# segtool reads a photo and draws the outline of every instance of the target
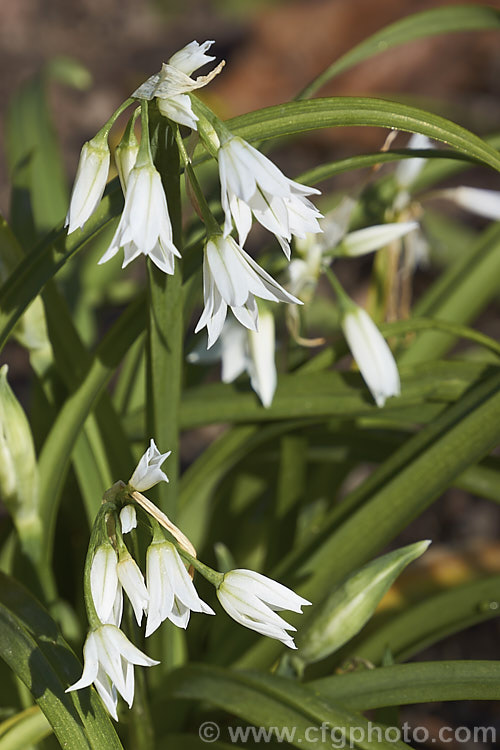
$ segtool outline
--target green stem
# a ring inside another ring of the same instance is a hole
[[[172,542],[176,547],[180,555],[198,572],[216,588],[218,588],[224,579],[224,574],[220,573],[216,571],[188,553],[185,549],[181,547],[177,541],[173,538]]]
[[[180,134],[178,126],[174,125],[176,142],[178,147],[180,156],[188,179],[193,191],[196,202],[196,206],[199,210],[201,217],[207,228],[209,234],[220,234],[220,227],[209,207],[192,166],[191,160],[185,148],[183,140]]]
[[[325,267],[324,272],[337,298],[340,308],[343,314],[356,307],[355,303],[350,298],[341,285],[334,273],[329,267]]]
[[[98,132],[94,138],[99,139],[103,138],[107,138],[111,129],[115,122],[125,109],[126,109],[137,101],[133,98],[129,98],[119,106],[104,125]]]
[[[181,265],[177,262],[174,276],[167,276],[148,260],[149,296],[149,318],[147,348],[147,419],[148,435],[154,438],[161,451],[172,450],[172,455],[169,461],[169,483],[161,483],[157,490],[160,500],[160,506],[169,516],[176,517],[179,468],[179,411],[181,396],[183,352],[182,279]],[[164,117],[158,117],[155,124],[153,143],[155,154],[155,164],[160,173],[166,194],[173,231],[173,242],[181,251],[181,211],[179,157],[172,133]]]

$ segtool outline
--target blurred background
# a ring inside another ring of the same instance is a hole
[[[2,125],[11,92],[56,56],[72,57],[87,68],[92,78],[84,92],[56,84],[51,91],[53,110],[64,149],[68,177],[73,176],[82,142],[93,136],[115,107],[144,80],[157,71],[173,52],[192,40],[215,39],[213,54],[230,61],[218,79],[200,93],[221,116],[227,117],[289,100],[330,63],[366,37],[399,18],[431,8],[454,4],[449,0],[213,0],[6,0],[0,0],[0,101]],[[335,79],[320,95],[377,95],[406,100],[437,111],[480,133],[491,132],[500,119],[500,47],[497,34],[472,32],[425,39],[388,51]],[[383,133],[367,128],[348,133],[346,128],[321,132],[307,139],[314,161],[381,146]],[[1,153],[0,212],[8,213],[5,154]],[[498,0],[488,4],[500,8]]]
[[[289,100],[330,63],[377,30],[414,12],[454,4],[449,0],[212,0],[0,0],[0,137],[2,144],[10,95],[57,57],[70,57],[82,64],[90,76],[78,73],[79,89],[56,82],[50,87],[51,109],[62,148],[69,189],[83,142],[92,137],[119,104],[177,50],[192,40],[214,39],[213,55],[228,62],[222,73],[200,96],[223,118]],[[498,32],[470,32],[422,40],[390,50],[336,78],[318,94],[379,96],[406,102],[439,113],[482,135],[500,131],[500,48]],[[426,557],[426,563],[402,580],[417,591],[429,575],[443,584],[465,581],[482,572],[500,571],[500,516],[498,507],[454,488],[410,527],[397,544],[432,537],[436,543]],[[299,139],[291,152],[279,152],[282,167],[286,161],[292,178],[307,167],[382,146],[387,131],[372,128],[323,130]],[[445,641],[422,655],[422,659],[497,658],[500,631],[498,618]],[[479,717],[473,704],[414,707],[408,714],[410,723],[435,727],[451,722],[473,723]],[[3,149],[0,155],[0,214],[10,215],[7,159]],[[467,183],[500,190],[498,175],[477,169],[468,173]],[[479,326],[491,334],[498,329],[498,303],[487,310]],[[480,708],[480,722],[499,725],[498,710],[490,703]],[[353,296],[361,296],[367,278],[352,276],[348,287]],[[21,380],[24,360],[18,349],[9,348],[9,356]],[[356,172],[337,184],[347,187],[358,179]],[[397,145],[406,145],[407,137],[401,135]],[[500,9],[500,1],[487,4]]]

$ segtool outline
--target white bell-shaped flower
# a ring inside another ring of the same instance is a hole
[[[496,221],[500,220],[500,191],[464,186],[446,189],[437,192],[436,196],[442,197],[451,201],[461,208],[482,217]]]
[[[98,134],[92,139],[84,144],[82,148],[65,224],[68,228],[68,235],[78,228],[82,228],[97,207],[103,196],[108,176],[110,161],[110,153],[106,136]]]
[[[117,254],[122,246],[125,256],[121,267],[124,267],[141,254],[149,256],[154,264],[165,273],[174,274],[174,258],[181,256],[173,242],[172,230],[167,203],[160,175],[149,158],[137,162],[129,174],[126,185],[125,204],[117,229],[107,250],[101,258],[99,264],[106,262]]]
[[[341,255],[349,257],[356,257],[368,254],[382,248],[416,230],[420,227],[417,221],[408,221],[369,226],[346,234],[344,238],[336,250],[335,255]]]
[[[152,634],[164,620],[168,619],[178,627],[186,628],[189,621],[191,611],[209,614],[214,614],[213,610],[204,602],[200,598],[181,558],[174,545],[166,540],[153,541],[146,552],[146,576],[149,598],[146,628],[146,636]]]
[[[227,318],[222,329],[219,340],[211,351],[206,351],[203,344],[195,348],[187,357],[189,363],[202,364],[221,360],[221,380],[225,383],[231,383],[246,371],[250,377],[251,386],[265,407],[269,407],[272,402],[277,382],[277,375],[275,359],[275,334],[274,317],[270,311],[259,305],[259,331],[249,330],[241,326],[233,319]]]
[[[90,631],[83,648],[84,660],[84,666],[81,678],[75,683],[66,689],[66,692],[82,689],[94,683],[97,690],[107,709],[114,719],[117,720],[117,690],[131,708],[134,696],[134,665],[151,666],[160,663],[150,658],[133,645],[119,628],[111,624],[105,624]]]
[[[352,354],[367,385],[378,407],[383,407],[387,398],[400,395],[400,381],[398,369],[393,355],[386,341],[373,321],[366,311],[352,302],[345,310],[342,316],[341,323],[343,331]]]
[[[308,233],[322,232],[318,222],[321,214],[306,196],[321,193],[317,189],[306,186],[287,178],[273,162],[244,140],[236,136],[231,136],[222,143],[218,153],[218,157],[221,186],[221,203],[225,214],[224,237],[228,236],[232,230],[233,220],[238,232],[239,244],[243,245],[250,230],[253,215],[257,221],[276,236],[287,258],[290,258],[290,241],[292,236],[302,238]]]
[[[220,335],[229,306],[240,323],[251,330],[257,330],[258,312],[255,297],[277,302],[301,303],[283,288],[242,249],[231,236],[225,238],[220,235],[214,235],[208,241],[205,247],[203,267],[204,300],[205,306],[195,330],[197,332],[207,325],[208,333],[208,347],[212,346]]]
[[[149,447],[139,461],[128,483],[134,489],[140,492],[145,491],[161,481],[168,481],[168,477],[160,468],[164,461],[171,454],[171,450],[162,454],[158,449],[153,439],[151,439]]]
[[[115,608],[119,585],[117,569],[118,561],[118,557],[116,552],[110,542],[100,545],[96,550],[91,565],[90,575],[91,595],[98,618],[103,623],[115,622],[114,608]]]
[[[277,639],[292,649],[296,648],[292,636],[287,632],[297,630],[275,612],[286,610],[301,613],[302,607],[311,603],[283,585],[263,575],[253,571],[244,569],[236,569],[225,574],[222,582],[217,590],[217,595],[221,604],[228,614],[240,624],[261,634]]]

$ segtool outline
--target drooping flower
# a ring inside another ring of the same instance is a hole
[[[321,193],[317,189],[306,186],[287,178],[274,163],[244,140],[236,136],[229,136],[222,144],[218,153],[222,207],[225,214],[224,237],[228,236],[232,230],[233,220],[238,232],[239,243],[242,247],[251,228],[252,216],[267,229],[276,236],[287,258],[290,258],[290,241],[292,236],[302,238],[308,233],[322,232],[318,222],[321,214],[306,196]]]
[[[117,690],[131,708],[133,702],[134,694],[134,665],[151,666],[160,663],[150,658],[133,645],[119,628],[111,624],[104,624],[89,632],[83,649],[84,659],[84,668],[80,679],[65,690],[68,692],[81,689],[94,683],[97,690],[107,709],[114,719],[118,721],[117,712]]]
[[[168,619],[174,624],[182,628],[186,628],[189,620],[191,611],[209,614],[214,614],[213,610],[204,602],[200,598],[181,558],[174,545],[166,540],[153,541],[148,548],[146,556],[146,576],[149,599],[147,611],[146,637],[153,633],[164,620]]]
[[[122,534],[128,533],[137,527],[137,518],[135,506],[130,503],[121,508],[120,515],[121,530]]]
[[[150,100],[156,97],[158,101],[158,107],[161,113],[173,121],[196,130],[198,118],[193,111],[189,92],[207,85],[223,69],[224,61],[208,74],[195,79],[191,78],[192,73],[203,65],[214,60],[214,57],[205,54],[214,42],[206,41],[201,44],[194,40],[172,56],[167,63],[163,64],[160,72],[152,76],[135,91],[131,96],[141,99]]]
[[[117,606],[117,598],[119,585],[117,569],[118,561],[117,554],[111,543],[107,542],[98,546],[91,564],[90,577],[91,595],[98,618],[103,623],[109,623],[120,624],[115,622],[116,616],[116,609],[119,609],[121,614],[121,607]]]
[[[135,166],[130,172],[126,186],[125,203],[119,224],[108,249],[100,259],[99,265],[111,259],[123,246],[124,256],[122,269],[141,254],[149,256],[154,264],[165,273],[174,274],[174,258],[181,256],[173,242],[172,228],[160,175],[149,158],[139,161],[139,156]]]
[[[222,363],[221,374],[221,380],[225,383],[232,383],[244,370],[248,373],[252,387],[259,397],[264,407],[271,405],[276,387],[277,377],[275,358],[275,334],[274,317],[271,312],[259,305],[259,331],[249,330],[241,326],[231,319],[227,317],[223,327],[218,341],[210,352],[205,351],[202,344],[188,355],[188,361],[195,363],[201,363],[215,361],[220,358]]]
[[[171,451],[161,454],[152,438],[149,447],[139,461],[128,483],[134,489],[140,492],[146,491],[159,482],[164,481],[168,482],[168,478],[164,472],[160,468],[166,458],[170,455]]]
[[[244,569],[236,569],[225,574],[222,582],[217,589],[217,595],[222,606],[231,617],[244,626],[257,632],[280,641],[290,648],[296,648],[292,637],[287,631],[297,630],[275,612],[286,610],[302,613],[301,607],[312,603],[283,585],[263,575],[253,571]]]
[[[342,314],[341,323],[343,331],[352,354],[367,385],[378,407],[383,407],[387,398],[400,395],[400,380],[397,366],[393,355],[386,341],[371,318],[365,310],[351,302]]]
[[[78,228],[82,228],[97,207],[103,195],[108,176],[110,160],[110,153],[107,139],[107,135],[100,133],[84,144],[82,148],[76,176],[71,196],[69,208],[64,225],[68,227],[68,235]]]
[[[458,206],[479,216],[496,221],[500,220],[500,192],[495,190],[477,188],[465,186],[445,189],[436,192],[436,197],[442,197],[452,201]]]
[[[128,552],[120,553],[119,560],[117,566],[117,572],[119,583],[127,595],[132,605],[138,625],[141,625],[143,611],[147,611],[149,595],[144,582],[144,578],[137,564]]]
[[[251,330],[257,330],[258,312],[255,297],[277,302],[281,301],[301,304],[298,300],[285,290],[244,251],[231,236],[225,238],[220,235],[214,235],[208,241],[205,247],[203,266],[204,301],[205,307],[196,327],[195,333],[207,326],[209,348],[214,344],[221,332],[229,306],[240,323]]]

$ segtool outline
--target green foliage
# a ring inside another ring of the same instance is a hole
[[[152,436],[162,451],[173,450],[165,469],[171,481],[151,490],[151,497],[193,543],[200,558],[223,569],[253,567],[295,589],[313,603],[305,613],[286,617],[297,630],[298,653],[285,657],[283,643],[244,630],[219,611],[214,619],[195,615],[186,634],[168,623],[144,644],[128,610],[124,617],[129,638],[163,664],[138,675],[132,712],[120,711],[119,731],[127,748],[202,747],[195,730],[215,709],[223,727],[233,718],[264,728],[297,727],[290,744],[303,748],[332,747],[329,739],[307,736],[307,728],[328,724],[359,749],[407,747],[403,742],[372,742],[357,731],[369,727],[363,712],[420,702],[499,699],[499,663],[492,661],[403,663],[433,643],[500,614],[500,576],[475,574],[455,585],[404,598],[396,610],[377,610],[380,600],[402,571],[424,551],[424,541],[402,547],[398,535],[453,485],[500,504],[500,461],[491,453],[500,440],[500,343],[472,326],[498,295],[500,229],[497,224],[465,230],[454,217],[428,213],[425,206],[442,182],[473,167],[500,171],[499,135],[485,139],[440,116],[409,105],[359,97],[308,98],[329,79],[384,50],[436,34],[500,27],[500,11],[482,6],[449,6],[411,16],[382,30],[333,63],[293,101],[247,114],[217,126],[256,143],[331,127],[366,126],[423,134],[447,146],[439,149],[391,149],[312,166],[300,179],[316,185],[342,172],[371,169],[358,191],[350,226],[360,228],[394,220],[395,166],[420,156],[427,164],[409,188],[408,212],[417,204],[430,242],[431,267],[413,307],[400,305],[401,320],[382,321],[400,291],[400,275],[387,260],[394,248],[378,251],[370,280],[370,308],[395,353],[401,377],[401,394],[376,407],[360,372],[343,367],[349,350],[340,332],[341,312],[331,296],[312,291],[300,321],[276,316],[278,384],[271,406],[264,409],[245,375],[222,384],[212,361],[199,368],[192,363],[194,313],[200,308],[203,228],[185,209],[191,197],[199,215],[222,217],[218,184],[210,183],[211,157],[204,145],[183,143],[172,124],[150,105],[155,163],[161,171],[173,227],[173,240],[184,256],[168,277],[149,261],[147,271],[124,276],[116,261],[97,267],[124,207],[118,177],[109,183],[101,203],[84,226],[68,236],[63,226],[69,197],[47,98],[51,78],[79,88],[88,84],[88,73],[70,60],[55,60],[21,88],[10,104],[5,130],[12,198],[9,221],[0,219],[0,344],[6,356],[20,347],[30,368],[29,425],[19,403],[13,365],[0,381],[2,500],[10,517],[2,529],[0,592],[0,695],[9,692],[7,711],[0,724],[0,750],[47,746],[44,738],[70,749],[123,747],[94,688],[65,693],[82,671],[66,639],[80,652],[85,622],[81,581],[89,532],[98,511],[115,542],[121,535],[107,504],[131,501],[125,484]],[[151,528],[142,515],[130,550],[143,567]],[[283,256],[266,246],[258,262],[286,285]],[[207,197],[183,188],[184,172],[195,173],[206,162]],[[211,587],[197,577],[202,598],[217,608]],[[216,119],[201,102],[196,110],[216,127]],[[318,206],[338,205],[343,197],[335,193]],[[343,674],[343,664],[371,667]],[[189,561],[201,573],[205,565],[192,555]],[[15,474],[15,495],[4,489]],[[212,747],[228,748],[224,735]],[[302,257],[298,242],[292,258]]]

